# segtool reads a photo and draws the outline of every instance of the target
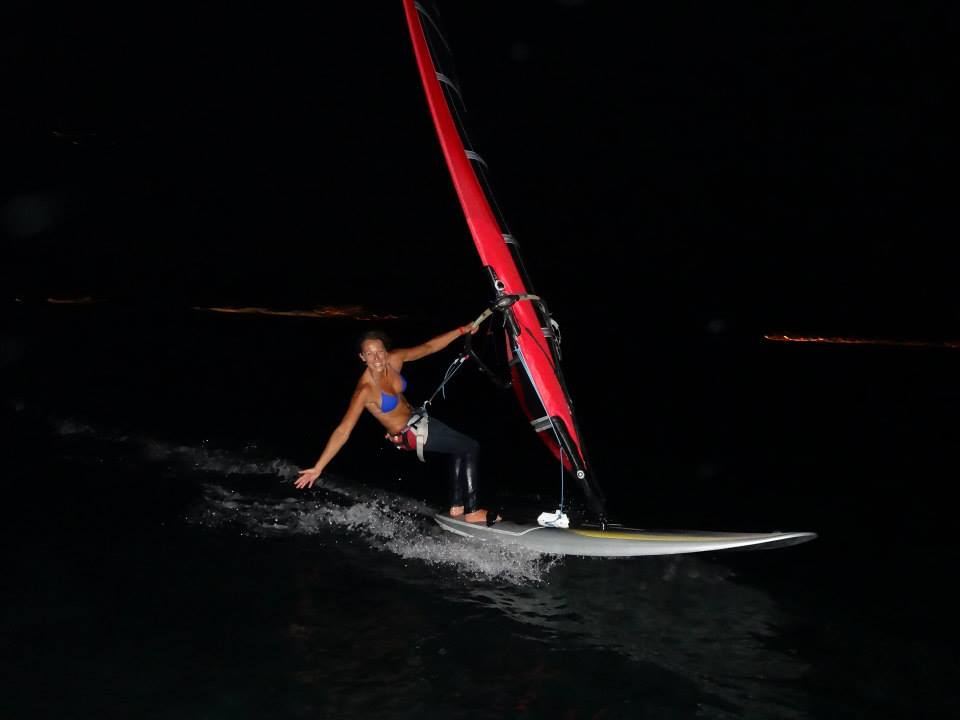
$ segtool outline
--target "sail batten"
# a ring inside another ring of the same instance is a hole
[[[481,262],[489,270],[497,300],[516,295],[502,311],[506,314],[507,349],[510,361],[519,359],[529,384],[515,382],[521,406],[531,419],[537,418],[555,431],[540,435],[545,439],[554,436],[548,444],[554,453],[576,477],[592,510],[603,519],[605,514],[603,497],[593,478],[573,414],[572,405],[559,365],[559,354],[547,307],[535,297],[515,239],[496,204],[486,175],[488,165],[472,146],[462,120],[466,112],[460,87],[448,57],[450,49],[437,24],[422,2],[404,0],[404,6],[418,68],[430,112],[451,178]],[[518,378],[516,363],[511,361],[511,372]],[[525,398],[521,386],[525,388],[530,399]]]

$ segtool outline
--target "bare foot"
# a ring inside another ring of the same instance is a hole
[[[486,509],[480,509],[466,514],[462,517],[466,522],[477,523],[486,523],[488,512]],[[497,521],[503,520],[501,516],[497,515],[496,520]]]
[[[450,508],[449,515],[452,517],[461,517],[464,513],[464,506],[454,506]]]

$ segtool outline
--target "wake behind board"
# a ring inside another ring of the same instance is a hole
[[[444,513],[439,513],[434,516],[437,523],[445,530],[474,540],[514,545],[539,552],[563,555],[614,557],[645,556],[679,554],[748,548],[765,549],[781,548],[802,543],[817,538],[815,533],[803,532],[739,533],[733,532],[644,530],[618,527],[602,530],[598,527],[582,527],[565,529],[513,522],[504,520],[489,527],[483,524],[471,523]]]

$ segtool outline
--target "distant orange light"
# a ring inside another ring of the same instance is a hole
[[[193,310],[223,313],[291,317],[318,318],[341,318],[361,320],[388,320],[399,319],[399,315],[370,313],[360,305],[350,305],[348,306],[324,306],[308,310],[284,310],[261,307],[248,306],[244,307],[226,306],[202,307],[194,306]]]
[[[815,343],[895,346],[953,348],[960,348],[960,341],[940,341],[936,342],[926,341],[901,340],[877,338],[822,337],[816,336],[763,335],[764,340],[779,342]]]
[[[91,304],[103,301],[87,296],[82,297],[74,298],[56,298],[50,297],[46,298],[46,302],[52,304]]]

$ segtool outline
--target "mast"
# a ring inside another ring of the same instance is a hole
[[[404,0],[404,6],[418,68],[437,135],[471,235],[481,260],[489,275],[495,295],[494,304],[504,315],[512,372],[520,401],[534,428],[577,481],[591,509],[601,521],[605,521],[605,499],[594,478],[573,413],[573,404],[562,375],[558,343],[547,306],[534,292],[521,258],[518,244],[499,211],[486,176],[486,164],[471,144],[463,121],[466,111],[453,68],[449,47],[434,18],[420,2]]]

